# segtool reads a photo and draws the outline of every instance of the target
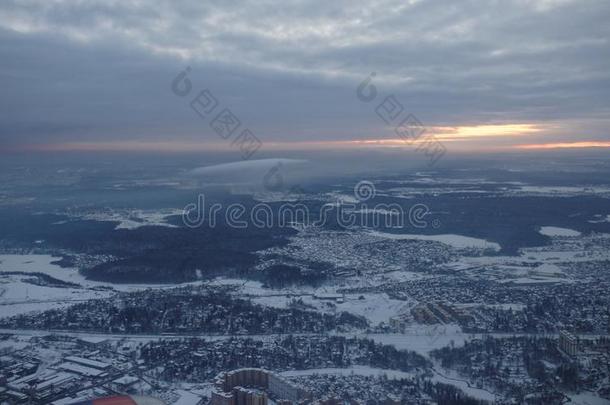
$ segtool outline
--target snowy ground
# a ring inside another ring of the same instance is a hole
[[[457,260],[443,265],[443,267],[456,271],[464,272],[480,276],[484,274],[493,280],[531,283],[548,282],[558,282],[567,283],[573,281],[561,266],[566,263],[610,260],[609,240],[610,234],[575,235],[573,230],[550,227],[543,227],[553,229],[545,229],[545,233],[563,236],[552,236],[552,244],[547,246],[521,249],[519,256],[496,256],[462,257]]]
[[[51,262],[61,259],[58,257],[54,257],[50,255],[39,255],[33,254],[27,255],[5,254],[0,256],[0,272],[16,271],[28,273],[42,273],[63,281],[79,284],[83,285],[87,283],[91,284],[93,282],[89,282],[75,269],[63,268]]]
[[[437,382],[452,385],[462,390],[468,395],[477,399],[482,400],[489,401],[493,403],[495,400],[495,395],[489,391],[479,388],[473,387],[468,381],[461,379],[456,375],[448,375],[443,371],[439,371],[435,370],[435,373],[431,380]]]
[[[167,218],[169,217],[183,214],[184,210],[175,208],[155,210],[129,209],[121,209],[103,208],[98,210],[84,209],[77,208],[69,209],[65,214],[72,219],[87,220],[91,220],[103,222],[113,222],[117,223],[115,230],[124,229],[131,230],[146,226],[153,226],[176,227],[176,226],[167,222]]]
[[[452,344],[456,346],[462,346],[464,342],[478,335],[470,335],[462,332],[459,326],[454,324],[440,325],[418,325],[409,325],[403,333],[369,333],[357,334],[358,337],[371,339],[379,343],[390,345],[402,350],[409,350],[414,351],[422,355],[427,356],[430,351],[444,347]]]
[[[385,293],[336,294],[337,287],[327,286],[316,288],[304,286],[295,287],[278,290],[263,288],[261,282],[218,278],[208,284],[213,285],[236,285],[239,289],[238,296],[244,296],[250,298],[254,303],[277,308],[286,308],[295,299],[301,299],[304,304],[324,313],[331,313],[344,311],[365,317],[374,326],[382,322],[388,323],[389,318],[409,312],[412,307],[416,305],[416,301],[408,301],[392,299]],[[343,302],[339,302],[335,299],[328,299],[320,298],[329,295],[339,295]]]
[[[173,401],[173,405],[189,405],[198,404],[201,400],[202,398],[194,393],[189,391],[183,390],[177,390],[176,392],[179,396],[179,397],[174,403]]]
[[[75,302],[98,298],[105,298],[113,295],[113,290],[120,291],[135,291],[150,288],[173,288],[173,285],[125,284],[113,284],[88,280],[74,268],[64,268],[52,263],[60,258],[47,255],[28,254],[30,255],[5,254],[0,256],[0,313],[4,316],[9,316],[26,313],[32,311],[40,311],[64,307]],[[62,281],[76,284],[81,287],[61,287],[37,285],[27,281],[33,277],[26,274],[41,273]],[[4,274],[8,272],[20,272],[24,275]]]
[[[492,249],[495,251],[500,251],[500,246],[498,243],[492,242],[482,239],[453,234],[427,235],[405,234],[394,234],[376,231],[371,231],[370,234],[384,238],[398,240],[422,240],[437,241],[459,249],[468,248]]]
[[[574,405],[610,405],[610,401],[607,400],[594,395],[590,393],[582,393],[578,394],[569,394],[568,396],[571,400]]]
[[[581,234],[580,232],[570,229],[551,226],[542,226],[539,232],[543,235],[554,237],[571,237],[580,236]]]
[[[66,269],[51,263],[59,259],[48,255],[0,255],[0,288],[4,291],[0,296],[0,308],[3,316],[10,316],[33,311],[40,311],[55,308],[60,308],[76,302],[94,298],[104,298],[111,295],[112,291],[97,291],[90,288],[101,286],[100,284],[87,281],[76,269]],[[77,284],[83,287],[60,287],[37,285],[27,281],[32,276],[22,275],[9,275],[5,272],[41,273],[63,281]]]

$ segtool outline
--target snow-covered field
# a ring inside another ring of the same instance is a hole
[[[115,230],[124,229],[131,230],[146,226],[154,226],[177,227],[165,221],[169,216],[183,215],[183,209],[168,209],[152,210],[130,209],[115,209],[108,208],[93,211],[86,210],[81,212],[77,209],[68,211],[68,216],[84,220],[91,220],[103,222],[113,222],[117,223]]]
[[[547,246],[521,249],[519,256],[496,256],[462,257],[457,261],[447,265],[456,268],[470,269],[474,267],[505,266],[521,267],[525,264],[534,264],[553,265],[565,262],[580,262],[602,260],[610,260],[610,252],[607,247],[608,241],[610,234],[594,234],[590,235],[583,235],[571,237],[563,237],[562,240],[571,242],[567,244],[554,244]],[[543,272],[549,269],[549,267],[538,267],[538,272]]]
[[[582,235],[580,232],[570,229],[551,226],[542,226],[539,232],[543,235],[554,237],[574,237]]]
[[[437,349],[453,344],[456,346],[462,346],[466,340],[470,339],[470,335],[462,332],[459,326],[454,324],[440,325],[425,325],[416,324],[412,325],[408,325],[403,333],[364,333],[357,336],[370,339],[383,344],[392,345],[398,349],[415,351],[425,356],[431,351]]]
[[[584,392],[579,394],[569,394],[568,396],[574,405],[610,405],[610,401],[605,399],[598,396],[592,395],[594,394]]]
[[[498,243],[492,242],[482,239],[453,234],[428,235],[406,234],[395,234],[376,231],[371,231],[370,234],[379,237],[397,240],[422,240],[435,241],[443,243],[456,248],[469,248],[492,249],[496,251],[500,251],[500,246]]]
[[[373,326],[383,322],[387,323],[391,317],[401,314],[408,313],[409,309],[417,303],[413,302],[391,299],[386,293],[337,294],[334,287],[323,287],[317,288],[302,286],[278,290],[263,288],[261,282],[219,278],[207,284],[214,285],[235,285],[238,289],[238,296],[248,297],[255,303],[270,307],[287,308],[292,300],[299,299],[305,304],[321,312],[330,313],[343,311],[365,317]],[[321,297],[337,295],[344,302],[339,302],[335,299],[326,299]]]
[[[0,313],[4,316],[9,316],[26,313],[32,311],[40,311],[64,307],[75,302],[98,298],[106,298],[113,294],[112,290],[121,291],[135,291],[150,288],[172,288],[172,285],[124,284],[115,285],[108,283],[88,280],[74,268],[64,268],[52,262],[60,259],[49,255],[29,254],[25,255],[11,254],[2,254],[0,258]],[[39,285],[27,281],[33,277],[27,274],[41,273],[62,281],[76,284],[80,287],[62,287]],[[26,274],[5,274],[8,272],[20,272]]]
[[[41,254],[28,254],[24,255],[10,254],[0,254],[0,276],[5,272],[11,272],[15,271],[27,273],[42,273],[57,279],[67,282],[78,284],[84,288],[105,287],[110,287],[120,291],[131,291],[149,288],[168,288],[168,284],[113,284],[106,282],[94,281],[86,279],[76,268],[65,268],[53,263],[61,258],[49,255]]]
[[[74,302],[88,299],[108,297],[112,292],[106,291],[96,291],[88,288],[70,287],[60,287],[37,285],[27,281],[32,276],[11,274],[2,274],[8,272],[41,273],[62,281],[73,283],[83,286],[94,287],[87,280],[74,269],[66,269],[52,263],[59,259],[48,255],[0,255],[0,288],[4,291],[0,296],[0,306],[3,316],[10,316],[35,311],[64,307]]]
[[[10,254],[0,255],[0,273],[5,272],[13,272],[13,271],[29,273],[42,273],[57,279],[68,282],[80,284],[87,282],[85,278],[75,269],[62,268],[58,265],[51,263],[60,259],[59,257],[54,257],[50,255],[44,255],[30,254],[26,255]]]
[[[566,197],[578,195],[589,194],[604,195],[610,193],[610,188],[606,187],[573,186],[539,186],[523,185],[513,192],[526,195],[541,195],[557,197]]]

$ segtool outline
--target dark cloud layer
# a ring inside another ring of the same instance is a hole
[[[293,1],[289,2],[195,1],[5,1],[0,4],[0,107],[0,144],[137,139],[217,139],[208,126],[191,112],[186,101],[170,93],[170,82],[187,64],[192,67],[191,78],[196,89],[209,88],[223,105],[231,107],[244,124],[265,140],[335,140],[389,136],[370,107],[355,98],[355,87],[371,72],[377,72],[375,82],[381,94],[395,94],[408,110],[430,125],[467,125],[489,123],[535,122],[552,124],[556,140],[610,139],[607,129],[610,97],[610,3],[606,1],[531,0],[493,1]]]

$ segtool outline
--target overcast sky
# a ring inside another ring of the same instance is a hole
[[[472,134],[485,135],[471,144],[490,146],[584,142],[610,143],[610,2],[606,0],[400,1],[203,1],[120,1],[4,0],[0,4],[0,147],[39,145],[149,143],[183,143],[220,144],[224,142],[209,126],[212,116],[201,119],[188,105],[201,89],[208,89],[220,103],[214,113],[228,107],[247,129],[268,144],[332,142],[396,138],[393,125],[384,123],[375,112],[376,106],[391,94],[429,129],[450,142],[468,141]],[[192,88],[190,95],[179,97],[170,90],[173,78],[189,65]],[[356,95],[356,87],[373,72],[378,96],[371,103],[363,102]]]

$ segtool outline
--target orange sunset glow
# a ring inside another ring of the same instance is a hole
[[[526,136],[547,130],[546,126],[538,124],[494,124],[459,126],[436,126],[428,127],[420,137],[411,141],[396,137],[391,138],[375,137],[362,139],[344,140],[280,141],[266,141],[266,147],[276,150],[311,150],[329,148],[380,147],[411,147],[429,141],[448,142],[459,148],[460,143],[467,144],[470,150],[483,150],[497,148],[484,140],[504,140],[509,142],[516,137],[521,140]],[[217,140],[209,141],[203,138],[199,141],[171,141],[161,140],[139,141],[131,140],[98,142],[68,142],[53,144],[30,145],[23,148],[27,150],[46,151],[101,151],[150,152],[186,152],[229,149],[228,145]],[[610,142],[579,142],[570,144],[522,144],[506,146],[509,148],[524,149],[547,149],[571,147],[607,147]],[[471,146],[473,141],[477,141],[477,145]]]
[[[558,149],[581,148],[610,148],[610,141],[582,141],[580,142],[570,142],[554,143],[536,144],[532,144],[516,145],[515,148],[522,149]]]

